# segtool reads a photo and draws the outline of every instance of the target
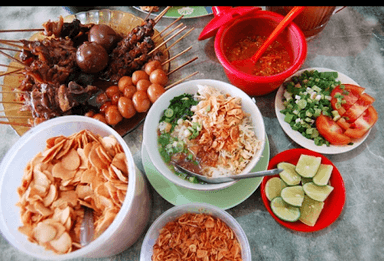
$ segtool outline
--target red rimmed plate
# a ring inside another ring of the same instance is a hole
[[[326,157],[316,152],[305,149],[297,148],[299,149],[292,149],[281,152],[272,158],[269,163],[268,169],[276,168],[278,163],[283,162],[291,163],[296,165],[301,154],[316,156],[322,158],[321,164],[329,164],[333,166],[333,171],[330,180],[330,184],[335,188],[324,202],[324,207],[315,225],[312,227],[305,224],[300,221],[292,222],[287,222],[280,219],[273,213],[270,206],[270,202],[267,198],[265,192],[265,186],[267,181],[274,176],[268,176],[263,179],[261,186],[261,195],[265,206],[273,218],[280,224],[292,230],[303,232],[313,232],[321,230],[332,224],[340,215],[344,206],[346,197],[346,193],[343,179],[340,173],[334,164]],[[277,178],[280,175],[276,175]]]

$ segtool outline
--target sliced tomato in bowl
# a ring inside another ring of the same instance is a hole
[[[344,133],[347,136],[351,138],[359,138],[361,137],[375,124],[378,119],[378,114],[374,107],[373,106],[369,106],[362,115],[353,122],[350,126]]]
[[[348,123],[353,123],[357,118],[361,116],[364,112],[375,100],[374,98],[366,93],[363,93],[359,98],[343,115]]]
[[[343,84],[338,86],[332,91],[331,95],[332,99],[331,100],[331,104],[333,109],[338,111],[339,115],[341,116],[359,99],[360,95],[364,92],[365,88],[362,87],[357,85],[351,84]],[[341,104],[340,100],[344,100],[343,104]]]
[[[339,115],[341,116],[336,122],[337,127],[329,120],[333,119],[323,117],[319,119],[319,124],[316,120],[316,126],[318,129],[320,134],[332,144],[337,145],[343,145],[347,144],[355,139],[361,138],[375,123],[378,118],[377,112],[372,105],[376,99],[364,92],[365,88],[357,85],[349,84],[344,84],[336,87],[331,94],[331,104],[333,109],[338,111]],[[350,140],[348,143],[348,137]]]
[[[335,122],[344,130],[348,129],[350,127],[350,123],[347,122],[345,118],[342,117],[340,118]]]
[[[323,115],[321,115],[317,117],[316,122],[316,127],[319,133],[328,141],[332,144],[335,145],[346,145],[350,143],[352,139],[348,136],[344,134],[344,131],[331,117]]]

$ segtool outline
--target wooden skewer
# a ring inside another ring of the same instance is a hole
[[[12,51],[21,52],[21,50],[17,49],[8,48],[2,47],[0,47],[0,50],[5,50]]]
[[[31,116],[1,116],[0,114],[0,119],[8,118],[11,119],[9,118],[16,119],[33,119],[33,117]]]
[[[17,104],[24,105],[24,102],[14,101],[0,101],[0,103],[5,104]]]
[[[15,69],[20,69],[20,67],[3,64],[0,64],[0,67],[5,67]]]
[[[10,89],[15,90],[15,88],[18,88],[13,86],[14,85],[0,84],[0,86],[7,88],[12,88]]]
[[[152,12],[154,8],[154,7],[153,5],[150,9],[150,10],[147,15],[144,19],[144,21],[148,19],[148,18]]]
[[[175,59],[185,53],[192,49],[192,46],[190,46],[190,47],[186,49],[178,54],[163,62],[161,65],[162,66],[168,63],[169,62],[173,61]]]
[[[197,59],[198,59],[198,57],[194,57],[194,58],[190,60],[179,66],[173,70],[168,73],[167,72],[167,76],[168,76],[178,70],[191,63]]]
[[[20,110],[20,108],[15,108],[11,109],[8,109],[0,110],[0,113],[5,113],[13,111],[15,111],[19,112]]]
[[[13,125],[17,126],[32,127],[32,125],[28,123],[24,123],[10,122],[0,121],[0,124]]]
[[[181,15],[180,17],[175,20],[166,27],[160,32],[154,36],[152,40],[154,40],[167,30],[173,25],[180,20],[181,20],[184,15]]]
[[[155,24],[158,23],[158,22],[166,13],[171,7],[172,6],[167,6],[159,15],[154,18]]]
[[[20,68],[15,70],[14,71],[6,72],[2,74],[0,74],[0,77],[11,74],[16,73],[20,73],[20,71],[24,70],[24,68]]]
[[[165,90],[167,90],[172,87],[178,84],[191,77],[199,73],[199,71],[193,73],[192,74],[185,77],[166,87],[165,86]]]
[[[27,94],[30,92],[24,91],[15,90],[13,91],[0,91],[0,93],[5,93],[18,94],[22,94],[23,93]]]
[[[27,47],[15,44],[13,43],[19,42],[21,41],[15,40],[8,40],[0,39],[0,43],[3,44],[15,47],[26,50],[31,50]]]
[[[4,39],[0,39],[1,42],[6,42],[17,43],[21,43],[21,40],[14,40]]]
[[[37,28],[35,29],[14,29],[4,30],[0,30],[0,33],[15,32],[29,32],[40,31],[44,31],[44,29],[42,28]]]
[[[0,53],[13,60],[24,66],[25,66],[21,61],[10,55],[0,50]]]
[[[181,23],[178,25],[169,32],[162,37],[164,38],[166,37],[175,31],[176,30],[183,26],[183,23]]]
[[[5,113],[9,111],[13,111],[18,110],[16,111],[20,110],[18,108],[16,109],[5,109],[7,110],[3,109],[5,110],[0,110],[0,113]]]
[[[194,27],[192,28],[185,33],[185,34],[175,41],[175,42],[165,49],[165,52],[169,51],[170,49],[171,48],[180,41],[188,35],[194,30]]]
[[[176,36],[184,30],[185,30],[187,26],[185,26],[182,28],[177,32],[173,35],[169,37],[169,38],[165,40],[160,44],[153,49],[153,50],[148,53],[148,55],[152,54],[154,52],[165,44]]]

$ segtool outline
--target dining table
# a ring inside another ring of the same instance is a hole
[[[252,260],[384,260],[384,136],[381,130],[384,126],[384,6],[348,6],[339,12],[333,15],[321,33],[307,42],[308,50],[306,59],[301,69],[318,67],[332,69],[348,76],[362,86],[368,94],[375,98],[374,106],[378,112],[379,118],[366,139],[357,147],[347,152],[332,154],[324,154],[338,169],[344,181],[346,193],[346,200],[340,216],[328,227],[316,232],[299,232],[286,228],[274,220],[263,203],[259,187],[246,198],[225,210],[237,220],[245,232],[251,248]],[[198,35],[213,17],[213,13],[197,17],[184,18],[180,21],[193,30],[187,37],[170,49],[171,57],[192,46],[191,50],[171,62],[172,69],[197,56],[196,60],[170,75],[168,82],[172,83],[195,72],[199,73],[188,79],[212,79],[230,83],[215,53],[214,44],[215,36],[199,42]],[[107,9],[124,11],[144,19],[147,14],[131,6],[1,6],[0,11],[0,29],[40,28],[44,22],[80,12],[85,12],[96,9]],[[253,98],[263,117],[268,140],[269,157],[272,158],[279,153],[290,149],[301,148],[292,138],[285,133],[278,120],[275,111],[276,90],[266,95]],[[140,253],[145,234],[152,223],[164,212],[175,205],[163,198],[147,179],[152,203],[150,218],[147,226],[137,241],[129,248],[117,255],[109,257],[89,260],[140,260]],[[136,166],[145,175],[146,167],[142,157],[143,123],[139,123],[136,128],[123,136],[132,153]],[[36,259],[21,252],[14,247],[0,234],[0,260],[26,261]],[[10,125],[0,125],[0,161],[20,137]],[[0,39],[29,39],[31,32],[0,34]],[[161,31],[176,18],[163,17],[156,25],[156,29]],[[9,58],[0,55],[0,64],[9,64]],[[88,260],[86,257],[75,260]]]

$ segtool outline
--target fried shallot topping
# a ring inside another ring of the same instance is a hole
[[[186,213],[175,220],[167,223],[161,230],[158,238],[153,248],[152,261],[173,260],[180,260],[191,261],[200,260],[204,261],[215,260],[223,260],[238,261],[242,260],[241,253],[241,246],[232,229],[220,219],[204,213]]]
[[[201,102],[191,108],[194,113],[192,117],[192,122],[198,122],[202,127],[199,136],[196,138],[197,148],[196,154],[203,164],[212,167],[205,171],[205,175],[212,176],[231,174],[239,174],[246,166],[253,157],[259,148],[260,141],[256,137],[249,115],[243,111],[241,98],[228,95],[222,93],[218,90],[209,86],[199,86],[199,90],[195,98]]]

